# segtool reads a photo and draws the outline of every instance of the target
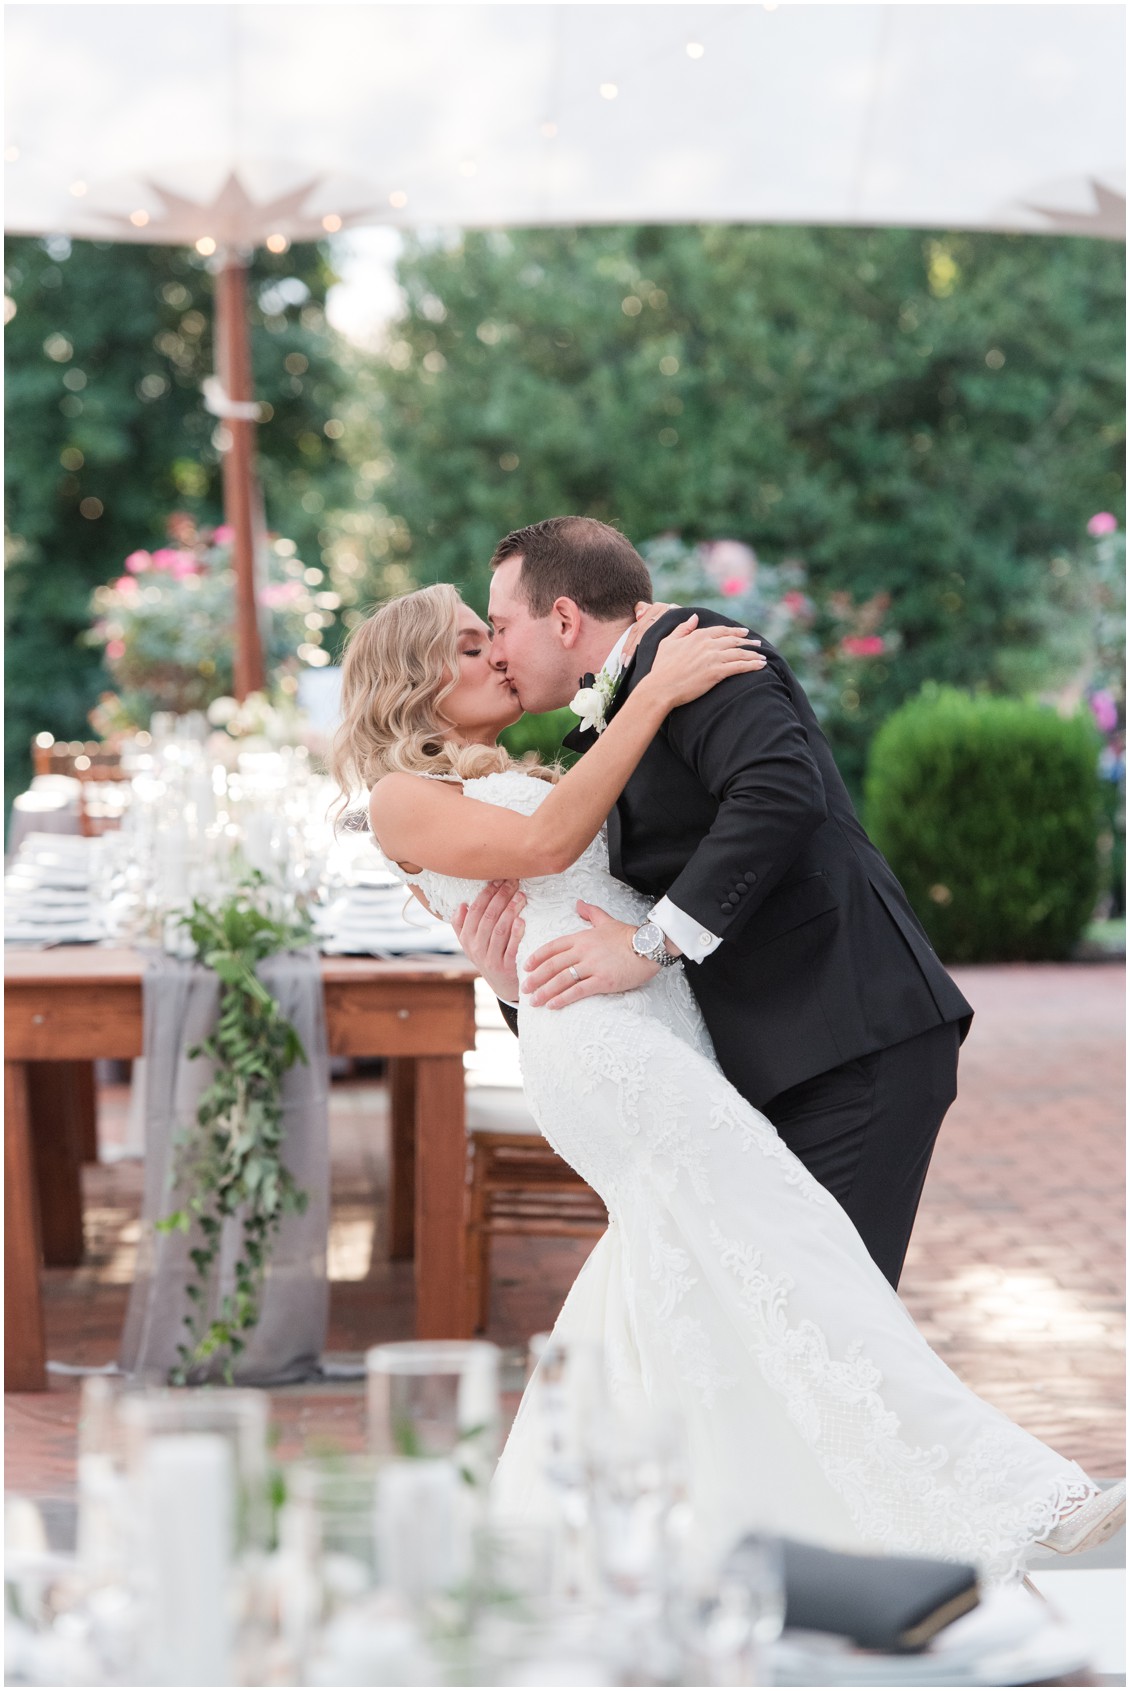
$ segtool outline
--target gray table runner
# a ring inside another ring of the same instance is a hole
[[[187,1334],[181,1320],[190,1306],[184,1290],[191,1268],[189,1252],[199,1241],[199,1232],[157,1234],[154,1221],[180,1207],[183,1194],[173,1184],[179,1136],[194,1122],[200,1095],[211,1079],[212,1065],[204,1057],[190,1061],[185,1053],[210,1034],[218,1015],[219,981],[208,968],[161,955],[148,962],[143,981],[145,1123],[145,1184],[137,1265],[123,1333],[120,1364],[127,1373],[144,1376],[165,1375],[177,1362],[176,1350]],[[304,1214],[286,1216],[274,1240],[258,1326],[237,1360],[235,1380],[246,1385],[283,1384],[316,1374],[326,1335],[328,1304],[326,1262],[330,1191],[328,1128],[329,1067],[321,970],[315,953],[289,953],[266,959],[257,972],[297,1030],[310,1064],[296,1063],[284,1077],[282,1159],[309,1200]],[[224,1226],[208,1318],[222,1295],[231,1290],[239,1240],[239,1219],[233,1216]]]

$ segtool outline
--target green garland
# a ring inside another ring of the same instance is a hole
[[[273,917],[263,906],[263,876],[254,874],[225,901],[212,907],[198,899],[183,918],[200,958],[221,981],[218,1022],[213,1033],[187,1055],[211,1058],[215,1078],[201,1096],[195,1124],[179,1150],[177,1180],[192,1187],[184,1206],[156,1223],[159,1232],[189,1232],[195,1222],[203,1241],[189,1252],[194,1272],[184,1289],[193,1307],[183,1319],[189,1339],[176,1347],[179,1360],[170,1373],[171,1384],[182,1385],[223,1352],[225,1382],[232,1384],[234,1361],[257,1323],[271,1244],[286,1214],[303,1212],[308,1199],[281,1161],[283,1075],[297,1061],[308,1062],[298,1034],[254,972],[266,957],[309,943],[311,931],[304,923]],[[214,1318],[207,1319],[208,1290],[226,1218],[241,1215],[242,1238],[233,1291],[225,1295]]]

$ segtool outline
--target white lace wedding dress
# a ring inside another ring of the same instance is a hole
[[[624,995],[590,997],[560,1011],[520,1005],[520,1057],[526,1098],[546,1138],[606,1201],[611,1222],[569,1293],[554,1330],[563,1338],[604,1343],[616,1394],[678,1409],[687,1429],[693,1510],[705,1543],[722,1552],[751,1526],[843,1548],[926,1554],[974,1562],[993,1581],[1015,1576],[1033,1543],[1095,1488],[1084,1473],[973,1394],[928,1347],[841,1209],[722,1074],[681,966]],[[643,920],[651,902],[609,875],[605,840],[599,836],[567,872],[522,883],[527,899],[520,961],[545,942],[585,925],[574,907],[580,897],[633,924]],[[499,1463],[495,1484],[507,1513],[534,1512],[543,1493],[540,1451],[526,1397]],[[535,776],[509,771],[464,782],[465,796],[529,814],[552,790]],[[423,871],[411,877],[436,913],[448,919],[482,884]]]

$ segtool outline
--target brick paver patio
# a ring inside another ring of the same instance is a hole
[[[960,1096],[942,1131],[904,1277],[902,1295],[931,1342],[973,1388],[1098,1477],[1125,1472],[1123,1322],[1123,970],[1115,964],[967,969],[955,971],[978,1016],[962,1055]],[[383,1202],[386,1119],[383,1086],[360,1078],[335,1086],[332,1099],[334,1206],[331,1245],[331,1351],[356,1353],[378,1340],[411,1336],[411,1268],[386,1261]],[[69,1363],[102,1364],[114,1358],[136,1246],[141,1173],[138,1163],[118,1161],[86,1170],[88,1260],[80,1270],[47,1273],[48,1355]],[[78,1381],[55,1375],[48,1394],[7,1397],[7,1487],[49,1499],[72,1495]],[[496,1247],[491,1337],[511,1348],[548,1326],[589,1247],[569,1242],[513,1240]],[[362,1442],[363,1394],[359,1383],[337,1382],[274,1393],[283,1454],[297,1453],[312,1436],[351,1446]],[[102,1094],[103,1134],[108,1141],[121,1136],[126,1092],[118,1087]]]

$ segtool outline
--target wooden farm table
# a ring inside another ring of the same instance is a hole
[[[90,1102],[89,1067],[96,1058],[133,1058],[142,1054],[142,955],[126,950],[60,947],[45,951],[5,951],[5,1381],[7,1391],[43,1391],[46,1381],[40,1270],[46,1241],[48,1262],[81,1259],[81,1115]],[[395,1258],[416,1255],[417,1331],[421,1337],[452,1338],[471,1334],[464,1255],[465,1134],[463,1052],[474,1045],[474,968],[462,958],[381,959],[322,958],[329,1051],[334,1055],[389,1057],[393,1147],[390,1178],[390,1250]]]

